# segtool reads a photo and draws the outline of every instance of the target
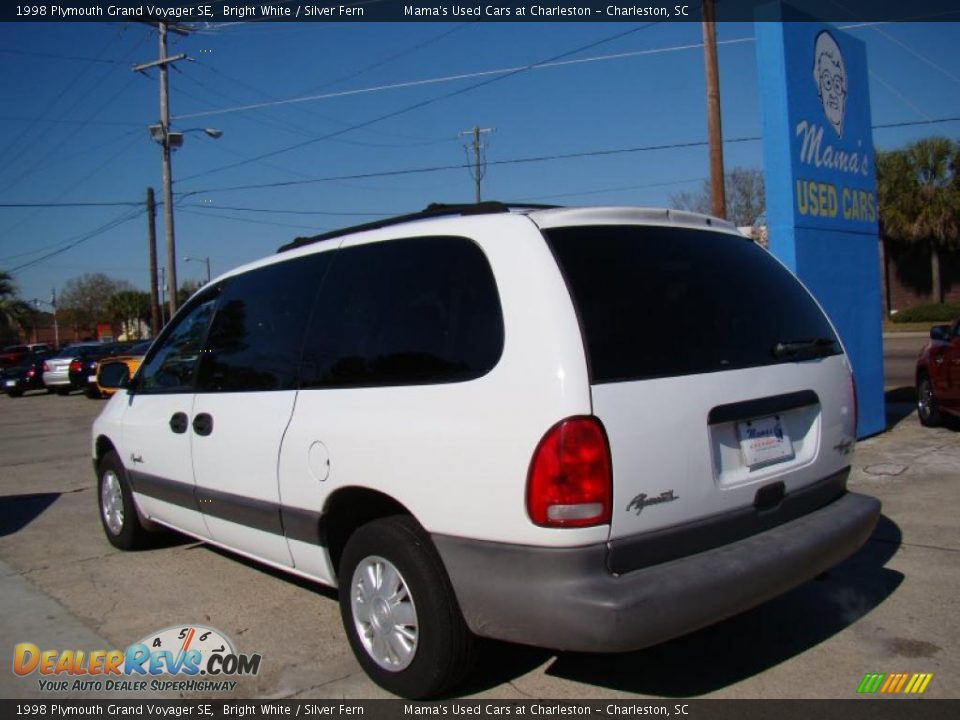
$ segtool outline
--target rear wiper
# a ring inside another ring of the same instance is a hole
[[[836,339],[822,337],[809,340],[804,340],[784,342],[778,342],[771,351],[775,358],[810,358],[830,356],[836,352]]]

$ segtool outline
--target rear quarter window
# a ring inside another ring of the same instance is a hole
[[[543,232],[565,277],[580,317],[593,383],[601,383],[713,372],[793,361],[801,357],[782,348],[813,342],[817,357],[841,353],[841,347],[826,317],[796,278],[763,249],[748,240],[731,234],[686,228],[646,226],[588,226],[551,229]]]
[[[494,278],[486,257],[478,245],[464,237],[424,237],[392,240],[340,249],[322,287],[306,341],[301,372],[302,387],[313,388],[410,385],[467,381],[482,376],[493,368],[502,353],[504,334],[502,313]]]

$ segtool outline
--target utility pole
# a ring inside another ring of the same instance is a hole
[[[475,125],[471,130],[459,132],[459,136],[472,135],[473,139],[469,146],[464,146],[468,148],[472,147],[473,153],[473,168],[472,172],[475,182],[475,201],[478,205],[481,201],[481,181],[485,173],[484,169],[482,168],[481,157],[484,147],[480,141],[480,137],[481,133],[490,133],[494,131],[494,128],[481,128]]]
[[[187,58],[186,54],[167,56],[167,30],[183,35],[188,35],[187,30],[174,24],[156,21],[159,37],[159,57],[156,61],[134,66],[134,72],[141,72],[152,67],[158,67],[160,75],[159,90],[160,117],[159,132],[153,137],[161,144],[162,154],[162,175],[166,245],[167,280],[167,297],[171,318],[177,306],[176,279],[176,261],[172,196],[171,149],[182,143],[182,134],[171,134],[168,95],[168,64]]]
[[[160,304],[161,325],[166,325],[166,313],[165,309],[166,305],[166,292],[167,288],[166,281],[165,268],[161,267],[160,272],[161,281],[160,286],[160,291],[162,300]]]
[[[160,320],[158,290],[158,278],[156,236],[156,211],[153,187],[148,187],[146,192],[149,267],[150,279],[150,303],[151,337],[156,337],[160,328]]]
[[[707,111],[712,215],[726,219],[726,211],[720,103],[719,80],[717,54],[714,0],[702,0],[702,26],[704,50],[707,100]]]

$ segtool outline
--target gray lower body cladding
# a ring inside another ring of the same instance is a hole
[[[559,650],[590,652],[616,652],[640,649],[677,637],[737,614],[796,587],[849,557],[867,541],[880,515],[880,502],[873,498],[849,492],[829,504],[803,516],[746,538],[689,556],[615,576],[607,570],[608,544],[574,548],[540,548],[477,541],[441,535],[432,536],[446,567],[468,626],[477,635]]]

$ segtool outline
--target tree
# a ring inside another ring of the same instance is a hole
[[[727,219],[740,227],[754,227],[765,211],[765,192],[762,172],[756,169],[736,168],[725,175],[725,189],[727,204]],[[711,214],[710,181],[705,179],[698,193],[684,192],[671,195],[670,200],[673,207],[705,214]]]
[[[5,271],[0,270],[0,336],[2,344],[7,344],[8,339],[17,340],[20,330],[25,329],[29,326],[33,310],[27,303],[18,297],[18,291],[11,274]]]
[[[111,315],[111,321],[120,324],[123,335],[129,339],[133,334],[138,339],[142,339],[141,329],[144,323],[148,323],[150,319],[150,293],[134,290],[122,290],[115,293],[110,299],[108,305]]]
[[[113,279],[101,273],[96,273],[69,280],[65,285],[60,298],[59,307],[62,308],[76,331],[95,331],[97,323],[114,319],[110,299],[117,293],[134,289],[127,281]]]
[[[943,302],[940,261],[940,251],[960,244],[960,180],[956,177],[960,165],[960,148],[955,142],[943,137],[933,137],[919,140],[901,150],[877,153],[877,182],[881,233],[892,239],[912,243],[924,243],[930,249],[932,289],[935,302]]]

